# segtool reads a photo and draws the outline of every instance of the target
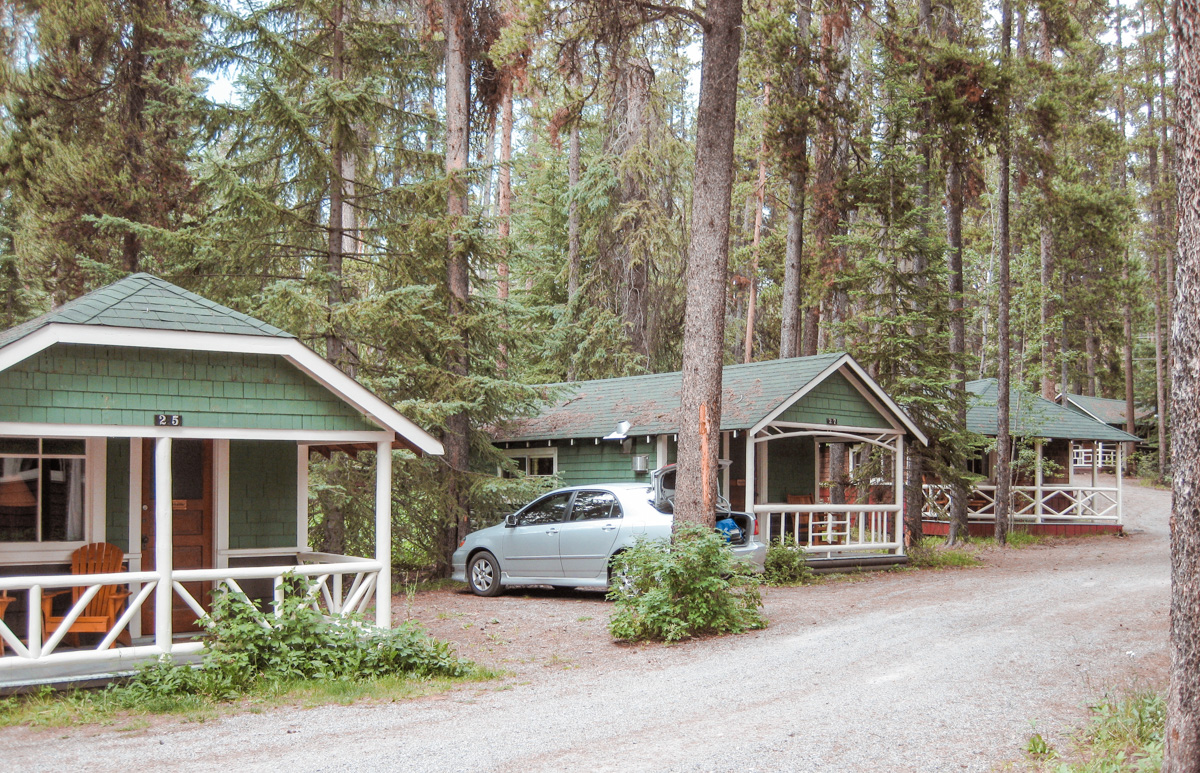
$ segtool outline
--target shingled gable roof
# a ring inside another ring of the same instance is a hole
[[[139,272],[73,300],[50,312],[0,333],[0,347],[4,347],[50,324],[88,325],[97,326],[280,337],[293,338],[290,334],[269,324],[216,303],[149,274]]]
[[[1139,438],[1044,398],[1011,390],[1010,395],[1010,432],[1016,437],[1038,437],[1054,439],[1087,440],[1118,442],[1137,442]],[[968,430],[987,436],[995,436],[998,431],[998,383],[996,379],[984,379],[968,382],[967,387],[970,397],[967,420]]]
[[[1117,426],[1125,425],[1126,404],[1124,400],[1076,395],[1068,393],[1064,396],[1066,402],[1070,403],[1073,407],[1106,424]],[[1153,409],[1143,407],[1139,410],[1135,405],[1135,420],[1140,420],[1153,415]]]
[[[46,314],[0,332],[0,371],[12,366],[43,348],[59,343],[82,343],[170,349],[191,349],[207,351],[233,351],[281,356],[381,427],[393,431],[414,451],[439,455],[445,452],[441,443],[349,376],[330,364],[288,332],[190,292],[152,275],[137,273],[84,295]]]
[[[515,420],[495,429],[492,434],[495,441],[525,441],[603,437],[612,432],[618,421],[629,421],[629,436],[678,433],[677,414],[680,406],[681,372],[668,373],[548,385],[544,387],[551,398],[544,410],[534,416]],[[833,353],[814,356],[727,366],[723,370],[722,431],[750,429],[840,364],[849,367],[883,405],[895,406],[846,353]],[[901,425],[923,438],[907,416],[896,407],[892,409]]]

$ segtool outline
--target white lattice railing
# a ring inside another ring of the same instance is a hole
[[[25,596],[27,616],[25,638],[21,638],[0,618],[0,637],[10,650],[0,661],[0,669],[49,659],[79,662],[90,660],[114,660],[159,652],[156,645],[144,645],[114,650],[109,649],[154,595],[162,578],[156,571],[142,571],[87,575],[61,575],[0,577],[0,591]],[[363,613],[373,599],[381,564],[375,560],[329,554],[304,552],[295,554],[297,565],[189,570],[175,570],[171,576],[174,593],[201,619],[209,617],[203,606],[186,587],[184,583],[205,582],[237,592],[243,591],[239,583],[251,580],[273,580],[275,614],[286,593],[286,576],[305,576],[311,583],[306,600],[315,609],[332,617]],[[56,651],[69,630],[104,586],[129,587],[132,592],[122,614],[92,649]],[[42,600],[47,590],[85,588],[54,630],[43,636]],[[197,651],[203,644],[193,642],[172,646],[174,652]],[[268,624],[265,615],[260,622]]]
[[[895,505],[799,505],[768,504],[755,506],[755,512],[763,525],[764,535],[763,541],[769,543],[777,537],[812,554],[874,553],[902,548],[900,507]]]
[[[1121,523],[1118,488],[1044,484],[1043,486],[1013,486],[1012,518],[1016,521],[1035,523],[1050,521],[1054,522]],[[992,485],[982,485],[974,488],[968,504],[968,519],[974,521],[990,521],[994,519],[996,487]],[[924,488],[925,496],[925,518],[933,520],[948,520],[951,486],[940,484],[926,484]]]
[[[1098,444],[1098,466],[1104,468],[1115,468],[1117,461],[1116,445]],[[1075,446],[1072,450],[1072,466],[1078,468],[1091,468],[1093,453],[1090,447]]]

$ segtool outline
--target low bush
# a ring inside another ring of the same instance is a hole
[[[735,559],[726,539],[711,529],[692,525],[682,525],[676,531],[674,541],[641,539],[619,556],[619,566],[615,567],[616,581],[609,596],[616,604],[608,629],[615,639],[630,641],[651,639],[672,642],[707,633],[738,633],[767,626],[759,610],[762,604],[758,578],[747,564]]]
[[[366,680],[391,675],[460,677],[470,674],[473,664],[455,657],[449,644],[432,638],[414,624],[406,623],[395,629],[381,629],[354,619],[326,617],[308,604],[308,583],[301,577],[288,577],[285,598],[277,615],[260,612],[242,593],[217,593],[205,626],[211,637],[200,668],[174,663],[168,657],[141,670],[122,691],[136,703],[175,699],[184,695],[198,695],[214,700],[230,700],[267,683],[303,680]]]
[[[797,547],[784,544],[779,538],[774,538],[768,547],[765,561],[763,579],[765,584],[778,586],[801,585],[813,582],[815,575],[807,561],[805,552]]]

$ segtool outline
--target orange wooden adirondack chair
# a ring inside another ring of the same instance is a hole
[[[83,633],[107,634],[114,626],[129,595],[127,586],[107,585],[102,587],[83,612],[74,622],[68,630],[73,646],[79,646],[78,634]],[[92,543],[77,549],[72,555],[72,575],[112,573],[121,571],[124,554],[117,546],[107,543]],[[64,616],[52,616],[53,598],[70,593],[72,607],[86,591],[86,587],[74,587],[53,592],[43,597],[43,641],[47,640],[64,620]],[[131,638],[127,627],[116,639],[125,645],[131,645]]]

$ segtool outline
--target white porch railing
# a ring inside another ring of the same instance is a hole
[[[1117,455],[1115,445],[1097,443],[1098,457],[1098,467],[1105,468],[1115,468],[1117,463]],[[1074,446],[1072,450],[1072,466],[1076,468],[1092,468],[1093,453],[1091,448],[1086,446]]]
[[[1042,484],[1042,486],[1012,486],[1012,517],[1014,521],[1033,523],[1058,522],[1107,523],[1121,524],[1119,488],[1111,487]],[[994,520],[996,489],[995,485],[981,485],[974,488],[968,504],[968,520],[985,522]],[[925,496],[925,518],[933,520],[948,520],[951,487],[943,484],[926,484],[924,488]]]
[[[85,575],[60,575],[0,577],[0,591],[25,595],[27,615],[26,635],[24,641],[0,619],[0,637],[12,651],[0,659],[0,673],[30,664],[104,662],[157,656],[165,652],[155,644],[109,649],[157,590],[162,577],[153,571]],[[240,581],[269,579],[273,581],[276,614],[285,594],[285,575],[308,577],[313,584],[308,595],[310,606],[330,616],[363,613],[374,597],[381,564],[376,560],[328,554],[303,552],[296,554],[297,565],[208,569],[174,570],[171,574],[173,591],[202,619],[209,617],[202,605],[185,587],[183,583],[208,582],[241,593]],[[101,588],[110,585],[127,586],[134,590],[124,611],[93,649],[56,650],[69,630]],[[84,588],[78,599],[64,615],[60,624],[43,638],[42,600],[45,590]],[[203,649],[201,641],[171,644],[170,653],[190,653]]]
[[[764,541],[768,544],[777,537],[802,549],[807,553],[833,555],[889,552],[902,550],[902,516],[898,505],[814,505],[764,504],[755,506],[754,510],[763,525]]]

